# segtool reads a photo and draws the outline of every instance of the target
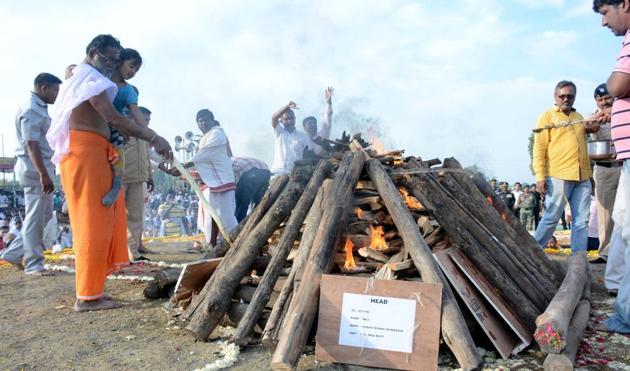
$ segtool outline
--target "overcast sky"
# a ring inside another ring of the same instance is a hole
[[[139,50],[145,62],[137,76],[129,81],[140,89],[140,103],[153,110],[152,126],[169,140],[188,130],[196,131],[195,114],[199,108],[210,108],[226,130],[236,155],[258,157],[270,163],[274,152],[270,115],[291,99],[301,107],[296,113],[299,123],[306,115],[322,116],[324,87],[335,86],[334,110],[342,120],[333,121],[333,137],[339,137],[351,117],[377,118],[389,149],[405,149],[407,154],[429,158],[454,156],[465,165],[477,164],[490,176],[511,181],[533,181],[528,166],[527,139],[539,114],[553,105],[553,87],[558,80],[571,79],[578,85],[577,110],[585,115],[594,110],[593,89],[608,77],[622,40],[600,26],[601,18],[591,10],[592,0],[490,0],[412,1],[404,0],[236,1],[65,1],[3,0],[0,4],[0,32],[3,36],[0,70],[4,71],[0,93],[0,131],[3,135],[5,155],[11,156],[15,145],[14,118],[18,104],[28,97],[34,77],[40,72],[50,72],[62,78],[66,65],[82,61],[86,45],[98,33],[110,33],[119,38],[124,46]]]

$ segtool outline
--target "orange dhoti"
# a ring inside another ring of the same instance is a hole
[[[127,245],[126,213],[123,192],[121,191],[117,200],[111,207],[104,206],[101,201],[104,195],[110,190],[113,176],[108,158],[113,149],[111,143],[105,138],[95,133],[86,131],[70,130],[69,151],[60,163],[62,185],[66,196],[73,237],[73,248],[75,253],[76,271],[76,297],[82,300],[97,300],[104,295],[105,282],[107,275],[129,263]]]

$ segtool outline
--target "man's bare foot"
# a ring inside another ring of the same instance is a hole
[[[27,275],[37,277],[53,276],[56,274],[52,271],[44,269],[36,272],[28,273],[24,273]]]
[[[74,310],[78,312],[94,311],[103,310],[107,310],[121,308],[122,306],[121,304],[115,301],[111,300],[111,298],[108,299],[103,298],[91,301],[76,300],[74,307]]]

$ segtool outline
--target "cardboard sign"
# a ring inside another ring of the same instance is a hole
[[[316,358],[326,361],[405,370],[437,370],[439,339],[442,285],[405,281],[376,280],[372,279],[332,275],[323,275],[321,283],[318,327],[317,331]]]

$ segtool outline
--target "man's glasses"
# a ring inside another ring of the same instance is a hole
[[[107,64],[111,66],[115,66],[118,64],[119,58],[117,57],[108,57],[101,53],[100,51],[96,50],[96,52],[100,57],[104,59]]]
[[[575,98],[575,95],[571,94],[565,94],[561,95],[558,95],[558,98],[562,99],[560,100],[566,100],[564,99],[571,100]]]

